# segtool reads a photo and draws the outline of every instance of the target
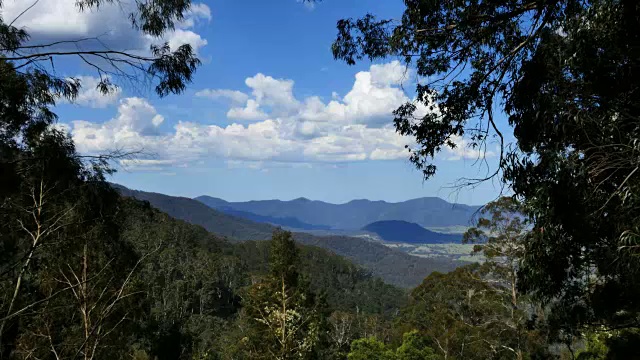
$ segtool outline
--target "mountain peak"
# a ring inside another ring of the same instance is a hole
[[[217,208],[225,206],[229,206],[228,202],[222,199],[209,196],[205,195],[201,196],[199,196],[195,198],[194,199],[212,208]]]
[[[350,201],[346,204],[359,203],[366,203],[373,202],[367,199],[355,199]]]

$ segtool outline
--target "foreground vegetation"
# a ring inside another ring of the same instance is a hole
[[[427,178],[437,171],[430,159],[457,136],[467,136],[481,150],[494,135],[502,149],[498,170],[485,179],[469,179],[471,185],[497,176],[514,194],[487,205],[475,226],[467,230],[464,238],[486,261],[444,273],[432,273],[406,297],[403,291],[379,280],[343,259],[318,248],[298,246],[290,233],[276,231],[271,242],[228,243],[201,228],[177,221],[143,203],[121,197],[105,180],[111,160],[120,154],[94,157],[78,155],[69,136],[56,127],[51,108],[58,99],[76,97],[80,85],[75,79],[59,78],[52,69],[58,53],[26,45],[28,33],[0,20],[0,357],[11,359],[216,359],[544,359],[561,357],[587,359],[631,359],[639,357],[640,297],[638,252],[638,126],[640,70],[640,3],[632,0],[436,1],[408,0],[400,23],[367,16],[360,20],[340,20],[333,54],[348,63],[397,55],[416,67],[418,74],[436,82],[417,86],[417,103],[408,104],[395,111],[397,131],[415,137],[418,146],[411,150],[411,159]],[[123,52],[77,53],[107,75],[112,64],[130,79],[141,73],[154,82],[159,96],[182,92],[199,64],[188,44],[177,49],[153,45],[147,55]],[[190,2],[140,1],[131,24],[151,37],[159,37],[181,19]],[[510,148],[492,113],[498,108],[507,116],[517,142]],[[102,0],[78,1],[80,8],[98,10]],[[113,85],[104,76],[97,90],[109,92]],[[433,111],[416,115],[419,104]]]

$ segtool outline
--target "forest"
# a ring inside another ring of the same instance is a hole
[[[159,97],[180,95],[197,75],[202,62],[190,45],[150,44],[147,52],[81,48],[64,43],[31,44],[28,29],[15,27],[12,19],[0,18],[0,359],[405,359],[640,359],[640,178],[638,173],[640,144],[640,3],[634,0],[404,0],[404,12],[399,19],[378,18],[373,14],[337,21],[337,34],[331,50],[335,59],[350,65],[395,57],[426,80],[417,85],[415,99],[388,115],[397,132],[414,139],[416,146],[407,148],[407,157],[427,181],[440,170],[433,157],[464,135],[470,147],[486,151],[491,142],[499,143],[499,166],[479,178],[461,178],[458,186],[473,186],[488,180],[503,184],[503,196],[483,206],[462,239],[487,261],[429,273],[417,286],[401,287],[384,282],[374,260],[354,265],[355,254],[346,258],[288,231],[268,228],[271,237],[239,240],[169,215],[147,201],[125,196],[108,181],[117,160],[136,155],[120,151],[100,155],[80,154],[66,128],[57,125],[56,104],[76,98],[82,85],[79,79],[60,76],[54,66],[62,57],[74,57],[96,69],[101,78],[95,90],[107,94],[117,90],[120,81],[149,82]],[[132,27],[152,38],[160,38],[184,18],[192,3],[187,0],[138,0],[128,17]],[[76,0],[77,11],[99,11],[112,0]],[[510,128],[500,127],[495,116],[505,114]]]

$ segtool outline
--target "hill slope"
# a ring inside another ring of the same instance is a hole
[[[417,224],[409,222],[396,220],[389,220],[387,221],[379,221],[369,224],[362,229],[376,234],[386,241],[393,242],[400,242],[414,244],[427,244],[450,243],[457,243],[461,241],[461,236],[454,234],[445,234],[431,231],[424,228]]]
[[[189,287],[184,287],[184,281],[197,281],[195,277],[184,278],[182,271],[202,271],[217,269],[213,272],[207,272],[208,277],[201,282],[216,282],[215,276],[220,276],[225,280],[217,284],[219,290],[216,304],[227,313],[239,310],[236,296],[241,289],[251,283],[253,276],[267,273],[270,244],[266,241],[228,242],[215,236],[201,227],[174,218],[137,200],[124,198],[120,207],[123,212],[123,235],[134,245],[143,251],[151,244],[162,244],[161,254],[143,271],[150,277],[150,283],[153,279],[174,277],[175,286],[165,284],[156,286],[164,286],[181,291],[189,291]],[[378,278],[373,277],[370,272],[351,262],[326,250],[312,246],[300,245],[300,263],[299,271],[309,279],[311,288],[314,292],[325,294],[328,306],[336,310],[347,311],[358,309],[367,313],[378,313],[382,314],[397,310],[406,302],[404,291],[391,285],[385,284]],[[195,299],[184,299],[186,303]],[[189,265],[196,269],[188,270]]]
[[[112,185],[124,196],[130,197],[149,202],[151,205],[175,218],[186,221],[190,223],[202,226],[207,230],[218,235],[237,240],[262,240],[270,238],[274,228],[273,226],[254,222],[238,217],[231,216],[219,211],[214,210],[207,206],[192,199],[184,197],[175,197],[157,193],[139,191],[129,189],[120,185]]]
[[[319,226],[326,226],[336,229],[359,229],[373,222],[385,220],[401,220],[418,224],[424,227],[468,226],[473,215],[479,207],[460,204],[452,204],[442,199],[435,197],[428,197],[393,203],[382,201],[354,200],[344,204],[334,204],[302,198],[289,201],[271,200],[240,202],[228,202],[221,199],[204,196],[200,196],[195,199],[215,209],[231,209],[274,218],[294,218],[304,223]]]
[[[377,243],[358,238],[341,236],[315,236],[303,233],[294,233],[295,240],[303,244],[312,245],[329,250],[338,255],[346,257],[355,263],[362,266],[389,283],[405,287],[412,287],[417,285],[429,274],[434,271],[447,272],[467,263],[447,259],[419,258]],[[257,223],[248,220],[235,217],[215,210],[195,200],[182,197],[174,197],[162,194],[131,190],[118,185],[114,185],[122,195],[149,202],[151,205],[175,218],[199,225],[212,233],[238,241],[243,240],[269,240],[275,227],[269,224]]]

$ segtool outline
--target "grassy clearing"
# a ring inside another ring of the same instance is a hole
[[[472,255],[473,248],[474,244],[461,244],[457,243],[439,244],[418,244],[420,245],[401,243],[385,243],[386,246],[400,250],[412,255],[420,257],[433,258],[443,257],[455,260],[470,262],[483,262],[484,260],[483,255]]]

